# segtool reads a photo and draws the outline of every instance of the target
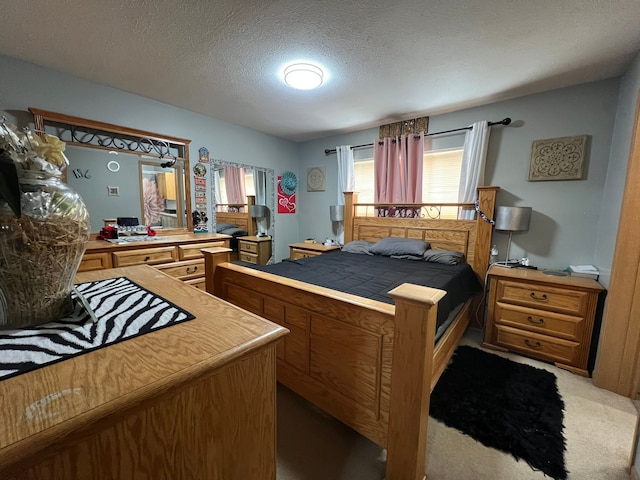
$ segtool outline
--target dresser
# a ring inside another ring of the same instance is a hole
[[[240,237],[237,237],[238,243],[238,260],[259,265],[263,265],[267,264],[272,255],[272,241],[270,236],[261,237],[255,236],[244,236]]]
[[[167,235],[158,234],[158,239],[125,243],[112,243],[105,240],[93,240],[89,241],[78,272],[83,272],[129,266],[144,264],[151,265],[169,275],[184,281],[190,285],[205,290],[204,261],[201,248],[229,247],[230,236],[213,233],[187,234]]]
[[[584,376],[589,376],[587,366],[599,294],[605,289],[596,281],[591,279],[567,276],[554,276],[535,270],[494,266],[489,269],[489,299],[487,320],[483,346],[511,351],[553,363],[557,366]]]
[[[193,314],[195,319],[151,332],[0,381],[0,397],[4,400],[0,413],[0,477],[4,480],[162,480],[185,479],[220,480],[276,480],[276,343],[288,330],[197,290],[148,266],[141,265],[81,273],[76,278],[77,283],[123,276]]]
[[[295,243],[289,244],[290,252],[290,259],[292,260],[321,255],[332,251],[339,250],[341,247],[337,245],[326,246],[320,243]]]

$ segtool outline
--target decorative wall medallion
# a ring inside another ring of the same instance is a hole
[[[110,160],[112,161],[107,162],[107,167],[109,171],[114,172],[118,172],[120,168],[120,164],[116,161],[114,160]]]
[[[311,192],[316,191],[326,191],[326,166],[321,166],[319,167],[311,167],[307,169],[307,191]]]
[[[564,137],[534,141],[532,145],[532,151],[528,181],[567,180],[581,179],[583,176],[583,167],[585,156],[587,134],[582,136]]]
[[[194,173],[196,177],[204,177],[206,174],[206,167],[204,164],[200,163],[196,163],[193,168]]]

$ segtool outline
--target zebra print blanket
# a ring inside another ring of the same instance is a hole
[[[193,315],[165,299],[149,291],[124,276],[101,281],[78,284],[72,296],[74,310],[69,316],[57,321],[35,327],[12,330],[0,330],[0,380],[8,378],[60,361],[162,328],[195,318]]]

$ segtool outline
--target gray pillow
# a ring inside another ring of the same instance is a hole
[[[374,242],[371,242],[363,240],[357,240],[347,243],[342,249],[343,252],[361,254],[365,254],[372,255],[370,252],[370,247],[374,245]]]
[[[453,265],[455,265],[464,261],[464,254],[461,252],[447,250],[433,249],[428,249],[424,252],[423,257],[425,261]]]
[[[401,256],[406,255],[421,256],[428,249],[430,245],[422,240],[416,239],[397,237],[384,237],[377,242],[370,248],[370,252],[373,254],[388,256]]]
[[[218,231],[217,233],[233,236],[235,237],[240,236],[244,236],[249,235],[247,231],[234,226]]]
[[[235,227],[237,226],[233,224],[223,223],[218,223],[215,225],[216,231],[217,233],[221,233],[220,232],[229,228]]]

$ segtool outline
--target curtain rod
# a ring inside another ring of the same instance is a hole
[[[425,133],[424,136],[431,136],[438,135],[460,131],[466,130],[470,130],[474,127],[470,126],[466,126],[468,127],[463,127],[439,132]],[[493,122],[489,122],[487,126],[502,125],[509,125],[511,122],[511,118],[507,117],[500,121]],[[367,144],[352,146],[351,149],[362,148],[374,146],[373,142],[372,144]],[[325,149],[325,155],[336,153],[336,149]]]

